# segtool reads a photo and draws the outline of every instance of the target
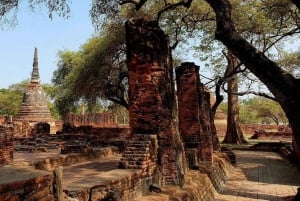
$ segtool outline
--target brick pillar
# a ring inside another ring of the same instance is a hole
[[[13,127],[0,126],[0,167],[4,165],[13,164]]]
[[[199,66],[197,66],[193,63],[186,62],[176,69],[177,93],[178,102],[179,126],[180,131],[185,147],[187,158],[189,162],[189,167],[197,166],[198,162],[205,162],[212,163],[212,138],[209,119],[209,106],[206,99],[203,86],[200,82],[199,71]]]
[[[173,77],[173,70],[171,60],[171,56],[168,38],[158,26],[157,22],[153,21],[146,21],[142,19],[136,19],[126,22],[126,28],[127,58],[128,65],[129,87],[129,98],[130,102],[129,107],[130,124],[133,135],[157,135],[158,143],[157,158],[157,162],[162,178],[161,184],[180,184],[184,174],[183,167],[183,148],[177,128],[176,116],[177,114],[175,93]]]

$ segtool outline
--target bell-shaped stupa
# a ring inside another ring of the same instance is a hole
[[[53,124],[55,124],[55,120],[51,117],[51,114],[48,105],[45,93],[40,83],[39,77],[38,58],[37,48],[36,47],[34,51],[33,68],[31,76],[31,81],[24,92],[23,99],[21,106],[18,113],[14,119],[14,121],[24,121],[29,122],[32,127],[36,124],[39,123],[48,123],[50,126],[50,131]]]

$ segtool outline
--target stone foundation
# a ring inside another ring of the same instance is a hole
[[[104,179],[104,181],[100,180],[98,185],[91,186],[80,189],[66,189],[64,190],[67,196],[77,199],[79,201],[104,201],[111,200],[134,201],[148,201],[152,200],[167,201],[212,201],[214,200],[218,190],[222,187],[232,167],[226,155],[221,153],[213,153],[214,162],[211,164],[202,165],[198,170],[187,170],[185,176],[184,185],[181,187],[173,185],[166,185],[162,186],[155,184],[156,179],[155,174],[152,176],[146,176],[141,170],[135,169],[118,169],[107,171],[101,175]],[[149,188],[154,185],[158,189]]]
[[[152,192],[148,193],[140,198],[135,199],[135,201],[149,201],[151,200],[168,201],[214,201],[218,191],[223,185],[230,172],[232,167],[226,155],[221,153],[214,153],[213,156],[214,162],[211,164],[203,165],[197,170],[187,170],[185,176],[185,184],[181,189],[177,186],[163,186],[160,193]]]

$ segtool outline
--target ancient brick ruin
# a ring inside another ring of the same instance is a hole
[[[4,165],[8,165],[13,163],[13,150],[14,152],[13,143],[13,129],[12,127],[4,126],[0,126],[0,167]]]
[[[111,113],[99,113],[85,114],[81,115],[69,113],[64,119],[64,124],[65,124],[76,127],[85,126],[99,127],[113,128],[114,127],[119,127],[122,125],[119,125],[116,121],[115,116]]]
[[[130,104],[129,108],[130,124],[133,135],[138,138],[150,136],[157,137],[158,146],[156,150],[148,151],[150,145],[140,145],[144,140],[138,139],[139,143],[133,145],[132,149],[131,156],[125,155],[122,161],[123,166],[127,168],[133,168],[138,164],[158,164],[157,168],[150,168],[150,175],[156,169],[162,177],[161,184],[180,184],[184,173],[184,164],[183,155],[184,153],[177,127],[177,120],[176,103],[171,55],[168,38],[161,30],[155,21],[146,21],[139,19],[126,22],[126,32],[127,54],[129,81],[129,90]],[[141,159],[143,161],[130,161],[136,153],[145,154],[148,156]],[[151,143],[151,138],[145,142]],[[139,151],[146,149],[144,153]],[[138,148],[143,146],[143,149]],[[147,168],[147,166],[142,167]]]
[[[41,85],[40,86],[39,76],[38,61],[37,48],[35,48],[34,54],[32,75],[31,76],[31,81],[23,95],[23,100],[20,108],[18,113],[13,121],[16,126],[16,134],[20,134],[20,137],[30,135],[35,132],[39,132],[39,130],[49,132],[47,133],[55,134],[57,129],[56,127],[55,120],[51,116],[50,110],[49,110],[45,94],[43,89]],[[44,127],[40,124],[37,123],[45,123],[46,127]],[[28,124],[28,126],[25,125]]]
[[[202,96],[206,94],[203,91],[203,86],[200,85],[199,67],[192,63],[183,63],[180,67],[176,68],[177,95],[178,103],[179,126],[181,135],[185,146],[185,149],[190,168],[197,166],[199,162],[203,162],[212,163],[212,137],[209,124],[204,122],[204,118],[210,118],[207,116],[203,116],[205,113],[208,114],[205,103],[206,99]]]

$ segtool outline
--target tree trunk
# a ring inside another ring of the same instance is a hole
[[[239,108],[238,97],[239,96],[235,95],[238,91],[238,81],[237,74],[234,72],[238,65],[238,60],[234,55],[229,52],[227,56],[228,62],[227,68],[225,73],[225,77],[230,77],[230,79],[227,84],[228,86],[228,107],[227,124],[227,128],[225,137],[222,143],[239,144],[245,143],[247,142],[244,137],[242,131],[240,127],[239,116]]]

